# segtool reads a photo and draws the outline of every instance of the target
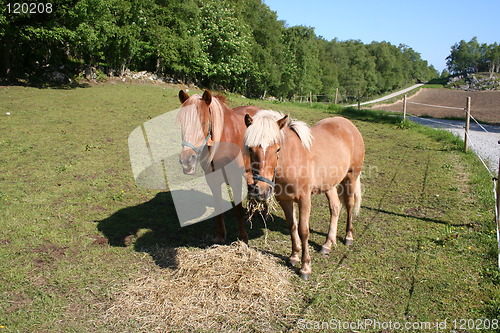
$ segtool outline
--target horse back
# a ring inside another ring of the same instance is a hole
[[[253,116],[261,109],[255,106],[240,106],[233,109],[227,111],[224,116],[224,130],[221,138],[221,142],[226,142],[235,144],[241,149],[243,145],[243,141],[246,128],[245,122],[244,120],[245,114],[250,114],[250,116]]]
[[[325,118],[311,128],[314,139],[311,151],[318,163],[325,165],[335,165],[339,168],[339,172],[344,173],[340,170],[346,169],[346,171],[357,170],[361,170],[364,160],[365,148],[363,139],[361,134],[355,125],[347,119],[342,117]]]

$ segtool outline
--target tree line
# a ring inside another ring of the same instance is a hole
[[[224,89],[252,96],[272,95],[287,99],[296,94],[334,95],[337,87],[341,94],[355,96],[371,96],[395,89],[417,81],[426,81],[438,75],[435,69],[420,57],[419,53],[405,45],[396,46],[386,42],[373,42],[369,45],[356,40],[340,41],[336,39],[329,41],[315,34],[313,27],[289,26],[260,0],[52,0],[52,13],[11,13],[5,3],[0,9],[0,44],[2,48],[0,76],[10,78],[25,78],[39,74],[43,70],[60,68],[80,70],[84,68],[103,68],[110,75],[118,75],[127,70],[145,70],[209,88]]]
[[[491,44],[483,43],[479,43],[477,37],[473,37],[469,42],[462,40],[451,47],[450,55],[446,58],[448,70],[454,74],[463,74],[488,71],[491,73],[500,72],[500,45],[496,42]]]

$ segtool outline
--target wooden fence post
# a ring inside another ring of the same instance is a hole
[[[310,106],[312,106],[312,92],[311,90],[309,96]]]
[[[339,88],[336,88],[335,100],[335,104],[338,104],[338,100]]]
[[[403,101],[403,121],[407,120],[406,119],[407,105],[407,96],[405,93]]]
[[[465,152],[467,152],[469,143],[467,142],[469,141],[468,139],[470,127],[470,115],[471,107],[470,109],[471,101],[471,97],[467,97],[467,102],[465,111],[466,113],[466,122],[465,129],[464,144]]]
[[[498,250],[498,268],[500,271],[500,215],[500,184],[500,157],[499,159],[499,166],[497,178],[497,179],[493,181],[496,182],[496,200],[495,215],[496,227]],[[498,141],[498,144],[500,144],[500,141]]]

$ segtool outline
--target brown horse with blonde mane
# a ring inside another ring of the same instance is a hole
[[[347,210],[347,220],[345,242],[349,246],[353,241],[353,230],[352,221],[353,215],[358,213],[361,205],[361,187],[360,176],[363,165],[365,150],[363,138],[353,123],[342,117],[328,118],[320,121],[311,129],[303,122],[290,119],[275,111],[260,111],[255,116],[245,115],[245,121],[247,128],[244,145],[252,167],[247,167],[246,177],[249,188],[249,196],[257,200],[265,201],[274,193],[285,214],[287,224],[290,230],[292,245],[292,252],[289,258],[291,265],[299,264],[299,253],[302,249],[302,265],[300,271],[302,278],[308,280],[312,271],[308,245],[311,204],[311,195],[324,192],[329,201],[330,215],[330,226],[326,240],[320,252],[327,255],[336,244],[337,238],[337,223],[342,205],[341,198]],[[299,222],[296,221],[294,202],[299,205]]]
[[[178,114],[177,119],[181,126],[182,138],[182,150],[179,158],[184,174],[194,174],[197,165],[199,162],[206,175],[220,169],[224,173],[221,179],[206,178],[213,195],[216,208],[220,207],[222,198],[221,187],[222,183],[233,184],[241,183],[241,179],[228,179],[235,176],[224,172],[224,166],[235,159],[242,169],[244,164],[241,152],[245,130],[244,118],[246,114],[254,115],[260,109],[254,106],[243,106],[231,109],[226,105],[225,100],[222,96],[212,96],[210,92],[206,90],[201,96],[197,94],[190,96],[181,89],[179,96],[182,106]],[[239,202],[233,209],[239,225],[239,239],[248,242],[248,236],[245,226],[244,212],[241,201],[241,186],[232,190],[234,202]],[[224,243],[226,238],[226,231],[222,214],[218,214],[216,218],[216,235],[213,242]]]

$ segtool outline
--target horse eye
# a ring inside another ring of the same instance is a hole
[[[281,148],[282,147],[279,147],[276,152],[278,152],[276,153],[280,152]]]

